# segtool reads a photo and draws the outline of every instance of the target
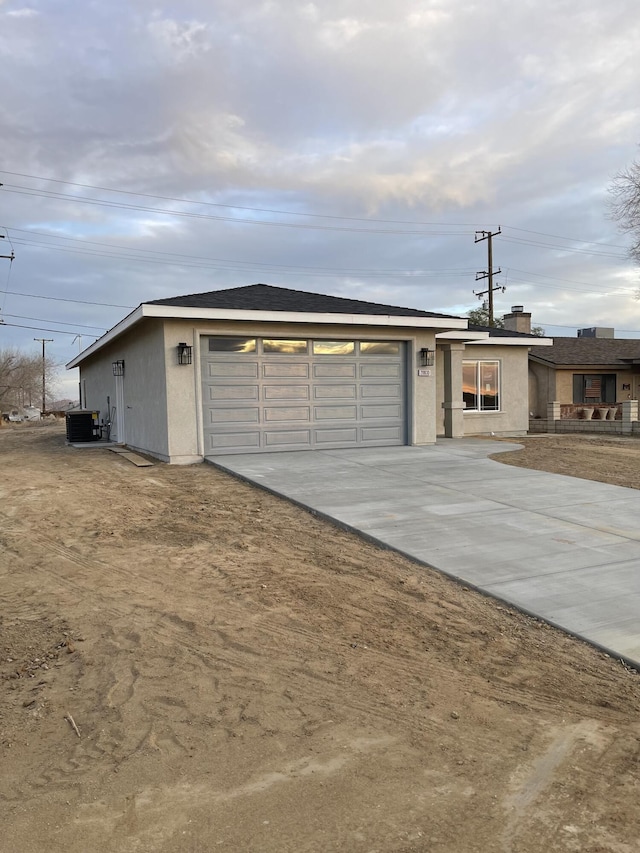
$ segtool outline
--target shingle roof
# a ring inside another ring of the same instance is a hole
[[[543,361],[553,365],[624,365],[626,360],[640,359],[640,340],[634,339],[622,339],[554,337],[552,347],[531,347],[531,354]]]
[[[528,333],[524,333],[501,328],[479,325],[470,323],[468,327],[469,331],[480,332],[488,332],[491,337],[520,338],[531,338],[535,340],[539,336]],[[539,347],[539,349],[547,349],[547,347]]]
[[[455,316],[406,308],[302,291],[262,284],[255,284],[247,286],[155,300],[145,304],[195,308],[216,308],[265,311],[277,311],[311,313],[328,313],[397,316],[460,319]]]

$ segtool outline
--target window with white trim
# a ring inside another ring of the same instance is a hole
[[[464,360],[463,365],[463,399],[465,406],[465,411],[488,412],[500,411],[500,361],[480,360]]]

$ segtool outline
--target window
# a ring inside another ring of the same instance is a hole
[[[241,353],[256,352],[256,339],[236,337],[213,337],[209,339],[209,352],[216,352]]]
[[[616,403],[616,374],[573,374],[573,404],[579,404]]]
[[[308,344],[307,340],[277,339],[263,339],[263,352],[271,354],[306,354],[308,351]]]
[[[356,344],[352,341],[313,341],[313,355],[337,355],[341,356],[354,354]]]
[[[379,354],[386,355],[398,355],[400,352],[400,346],[399,342],[387,341],[362,341],[360,344],[360,352],[364,355],[375,355]]]
[[[463,361],[463,399],[466,411],[499,411],[500,406],[499,381],[499,361]]]

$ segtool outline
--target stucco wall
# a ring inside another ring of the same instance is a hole
[[[86,407],[100,411],[100,418],[107,420],[109,413],[107,397],[112,408],[116,406],[116,381],[112,369],[112,362],[122,359],[125,363],[125,371],[123,379],[124,413],[124,439],[127,445],[163,459],[169,459],[165,381],[164,339],[162,325],[152,321],[144,321],[80,365],[80,380],[82,388],[86,390]]]
[[[193,321],[165,320],[164,326],[165,365],[167,386],[169,437],[169,454],[172,462],[197,461],[203,454],[200,375],[200,337],[211,335],[261,336],[339,339],[399,340],[407,343],[407,410],[409,414],[408,439],[409,444],[427,444],[435,442],[436,436],[435,410],[436,392],[435,368],[431,368],[431,376],[418,376],[417,352],[422,348],[435,349],[435,332],[412,329],[351,326],[340,326],[267,323],[259,325],[247,322],[237,323],[230,321],[203,322],[194,326]],[[193,363],[189,366],[177,365],[176,346],[181,340],[193,346]]]
[[[546,418],[547,414],[546,406],[548,401],[553,402],[556,398],[556,378],[555,371],[550,369],[546,366],[530,360],[529,365],[529,408],[534,417]]]
[[[528,348],[524,346],[479,345],[467,344],[463,359],[475,359],[498,360],[500,364],[500,412],[464,412],[464,435],[499,433],[527,433],[529,421],[529,399]],[[442,358],[439,353],[437,382],[438,404],[437,422],[439,435],[444,435],[444,414],[442,408],[444,400],[444,387],[442,365]]]

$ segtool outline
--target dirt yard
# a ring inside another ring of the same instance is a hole
[[[105,449],[77,450],[65,446],[62,425],[0,428],[0,798],[0,850],[10,853],[323,853],[330,850],[351,853],[637,853],[640,846],[640,676],[596,650],[389,552],[382,551],[282,501],[207,466],[139,468]],[[639,485],[640,442],[538,437],[526,440],[527,450],[502,460],[602,476],[619,469],[627,485]]]

